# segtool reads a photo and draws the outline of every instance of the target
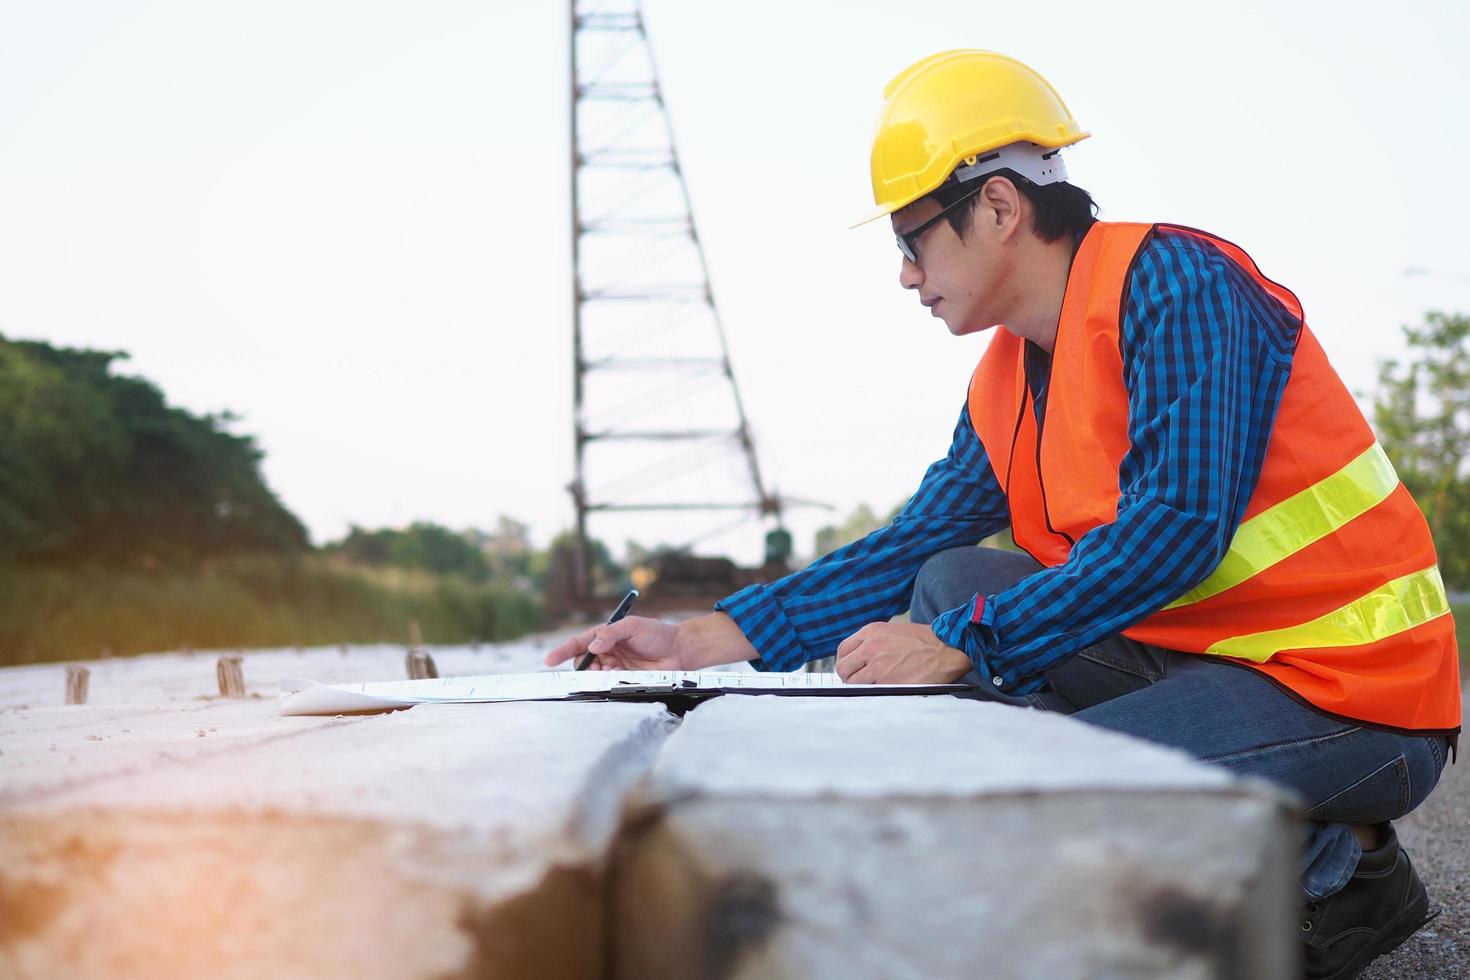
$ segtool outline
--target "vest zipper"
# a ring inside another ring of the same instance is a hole
[[[1041,442],[1044,429],[1038,431],[1036,458],[1036,466],[1045,523],[1048,531],[1055,536],[1065,539],[1070,547],[1075,547],[1076,541],[1064,531],[1060,531],[1053,527],[1049,515],[1049,508],[1042,471],[1041,460]]]
[[[1014,509],[1011,505],[1010,488],[1012,475],[1014,471],[1016,447],[1020,429],[1024,421],[1029,390],[1029,381],[1021,394],[1016,420],[1012,435],[1008,457],[1006,478],[1003,490],[1011,516],[1011,536],[1015,545],[1039,564],[1045,566],[1044,562],[1024,545],[1016,533],[1016,522]]]
[[[1019,407],[1010,445],[1007,463],[1007,472],[1004,491],[1009,506],[1011,480],[1014,470],[1016,446],[1020,429],[1023,423],[1028,402],[1029,388],[1029,381],[1026,381],[1020,400]],[[1014,515],[1012,515],[1012,522],[1014,531]]]
[[[1040,491],[1044,522],[1048,532],[1067,541],[1069,547],[1075,547],[1076,541],[1066,532],[1057,530],[1050,520],[1049,509],[1042,469],[1042,443],[1045,429],[1044,412],[1036,420],[1037,431],[1035,460],[1038,485]],[[1032,396],[1029,372],[1026,372],[1026,396]],[[1030,397],[1034,413],[1035,397]],[[1048,366],[1048,388],[1051,370],[1051,366]],[[1023,412],[1027,399],[1023,398]]]

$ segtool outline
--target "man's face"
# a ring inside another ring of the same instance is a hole
[[[976,199],[965,200],[956,210],[974,207],[971,228],[962,240],[945,217],[933,223],[912,243],[918,262],[901,258],[900,285],[917,293],[919,301],[944,322],[952,334],[958,336],[983,331],[1004,321],[1004,310],[1008,308],[1004,289],[1008,273],[1008,261],[994,231],[996,212],[987,202],[989,188]],[[908,234],[940,214],[941,204],[928,196],[892,214],[891,221],[895,234]]]

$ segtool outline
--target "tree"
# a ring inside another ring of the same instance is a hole
[[[814,539],[814,554],[819,557],[828,554],[845,545],[860,539],[877,529],[891,522],[907,504],[906,500],[892,508],[885,517],[878,517],[867,503],[862,503],[840,524],[823,526],[817,530]]]
[[[106,517],[107,476],[124,467],[126,437],[121,424],[99,387],[75,383],[64,368],[26,348],[0,339],[0,547],[6,556],[30,555],[67,547],[79,529]],[[110,355],[92,352],[89,358],[77,358],[75,373],[105,371]]]
[[[405,531],[400,533],[390,548],[392,564],[402,567],[418,568],[437,574],[451,574],[460,575],[472,581],[483,581],[489,578],[489,567],[482,552],[465,537],[442,526],[428,522],[415,522]]]
[[[590,588],[593,595],[607,595],[624,592],[630,587],[628,569],[614,558],[610,548],[600,539],[593,537],[588,540],[590,567]],[[555,562],[558,551],[570,556],[576,551],[577,541],[575,531],[565,530],[554,537],[548,549],[550,560]]]
[[[226,427],[236,419],[228,415],[196,415],[168,405],[159,389],[144,379],[114,375],[112,367],[125,353],[59,348],[36,342],[13,342],[0,337],[0,558],[61,561],[94,560],[128,563],[185,562],[237,553],[298,552],[308,547],[305,529],[266,486],[258,468],[262,455],[250,437],[231,434]]]
[[[1373,406],[1373,420],[1379,439],[1401,478],[1425,514],[1438,551],[1441,570],[1447,585],[1454,589],[1470,588],[1470,413],[1470,317],[1429,312],[1422,326],[1402,328],[1409,354],[1406,361],[1388,360],[1379,363],[1378,389]]]
[[[439,575],[457,575],[474,582],[482,582],[491,578],[491,569],[482,550],[475,542],[475,532],[458,533],[432,522],[415,522],[404,530],[388,529],[368,530],[352,525],[347,536],[342,541],[326,545],[324,550],[338,554],[354,564],[420,570]]]
[[[464,532],[465,538],[483,554],[488,565],[492,579],[526,588],[530,587],[537,554],[531,543],[529,525],[506,515],[499,515],[494,533],[472,528]]]
[[[330,542],[322,548],[325,552],[338,554],[353,564],[377,567],[385,567],[391,564],[393,543],[399,532],[391,529],[368,530],[352,524],[347,535],[339,542]]]

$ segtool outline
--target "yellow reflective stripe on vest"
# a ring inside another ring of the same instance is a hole
[[[1382,447],[1376,443],[1344,467],[1310,487],[1273,506],[1240,525],[1223,560],[1205,581],[1164,608],[1170,609],[1198,602],[1226,591],[1327,536],[1385,500],[1398,485],[1399,479]]]
[[[1392,581],[1321,617],[1299,625],[1226,639],[1212,644],[1205,653],[1264,662],[1280,651],[1285,650],[1354,646],[1377,642],[1428,622],[1451,611],[1437,565]]]

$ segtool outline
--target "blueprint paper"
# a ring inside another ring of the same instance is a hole
[[[719,671],[548,671],[531,673],[487,675],[327,686],[301,678],[282,679],[282,715],[327,715],[394,710],[424,703],[475,703],[512,701],[600,699],[623,696],[737,692],[802,693],[839,693],[867,694],[935,692],[965,689],[958,685],[846,685],[836,673],[742,673]]]

